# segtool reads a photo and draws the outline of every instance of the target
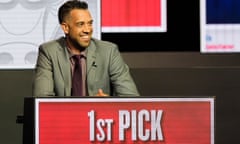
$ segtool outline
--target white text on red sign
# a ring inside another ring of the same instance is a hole
[[[119,135],[118,137],[120,142],[126,140],[126,136],[125,135],[127,130],[131,130],[131,140],[134,141],[163,141],[163,135],[161,123],[163,111],[161,110],[146,110],[144,109],[139,111],[135,110],[119,110],[119,123],[118,127]],[[89,125],[90,131],[90,138],[89,136],[90,141],[112,141],[112,129],[114,125],[114,119],[96,119],[95,112],[93,109],[92,111],[88,112],[88,114],[90,126]],[[150,124],[150,128],[146,128],[145,125],[146,123]]]

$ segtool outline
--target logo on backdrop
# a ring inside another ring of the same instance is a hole
[[[24,65],[31,65],[35,64],[37,55],[37,48],[39,44],[47,40],[53,39],[57,37],[62,34],[57,19],[57,12],[56,10],[63,1],[64,0],[48,0],[50,1],[42,0],[37,1],[23,0],[11,0],[7,2],[0,2],[0,31],[1,35],[0,42],[0,66],[13,65],[13,66]]]

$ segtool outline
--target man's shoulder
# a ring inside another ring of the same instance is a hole
[[[60,38],[47,41],[43,42],[41,45],[41,46],[46,47],[50,47],[63,46],[64,44],[64,37],[60,37]]]
[[[103,46],[103,48],[106,47],[117,47],[117,44],[116,43],[104,40],[96,39],[97,38],[92,38],[92,41],[95,46],[102,48]]]
[[[116,55],[116,53],[119,53],[119,49],[117,44],[116,43],[104,40],[101,40],[92,38],[91,45],[88,47],[88,51],[90,51],[98,53],[98,56],[99,54],[102,58],[104,57],[106,58],[113,55]]]

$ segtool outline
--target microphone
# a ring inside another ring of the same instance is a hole
[[[93,68],[94,67],[97,67],[97,65],[95,61],[92,63]]]

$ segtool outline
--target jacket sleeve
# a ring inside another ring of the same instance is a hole
[[[38,57],[35,70],[34,72],[33,87],[32,92],[34,97],[47,96],[51,96],[55,95],[54,90],[52,65],[51,61],[47,52],[41,45],[39,48]]]
[[[121,96],[138,96],[140,95],[138,91],[135,83],[130,73],[128,65],[125,63],[118,49],[117,45],[115,45],[115,48],[113,48],[111,53],[109,70],[111,83],[113,88],[114,95]]]

